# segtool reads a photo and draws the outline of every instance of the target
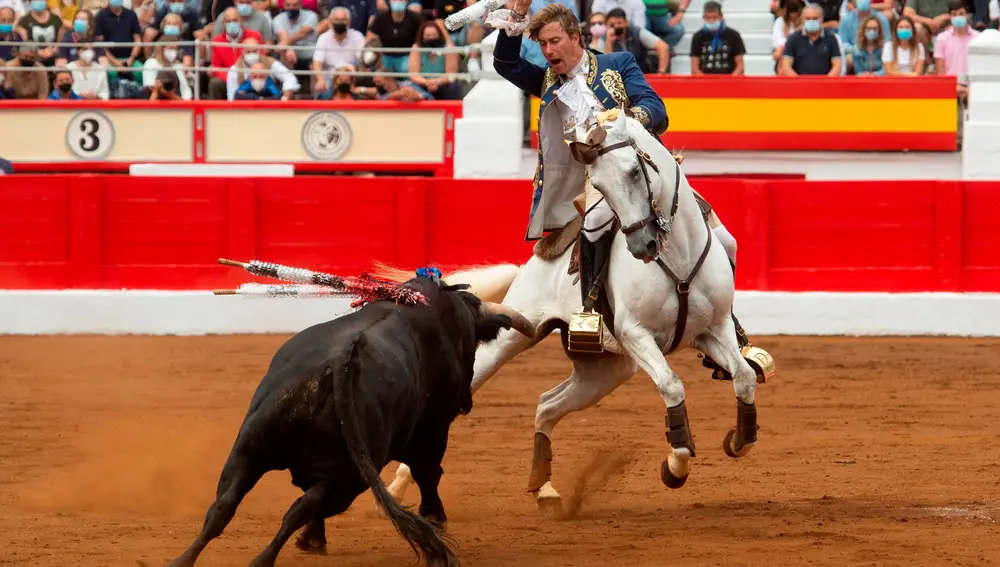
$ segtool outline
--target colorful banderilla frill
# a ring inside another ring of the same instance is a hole
[[[220,258],[219,264],[242,268],[252,275],[266,277],[292,283],[288,284],[270,284],[246,283],[236,289],[214,290],[215,295],[244,295],[278,297],[306,297],[347,295],[356,297],[350,307],[355,308],[376,300],[385,299],[408,305],[427,304],[427,300],[424,295],[402,284],[377,278],[367,273],[363,273],[356,277],[340,276],[256,260],[247,263]]]

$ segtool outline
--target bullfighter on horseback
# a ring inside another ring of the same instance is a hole
[[[540,98],[538,162],[533,183],[533,195],[526,241],[539,240],[545,232],[561,230],[580,216],[584,217],[579,240],[581,293],[585,307],[592,307],[603,284],[603,274],[614,236],[614,212],[590,182],[585,170],[573,160],[568,143],[598,130],[596,115],[603,111],[621,107],[657,138],[667,130],[668,119],[663,100],[650,86],[631,52],[619,52],[604,54],[585,49],[578,20],[564,4],[552,3],[538,11],[526,25],[530,0],[515,0],[503,29],[499,31],[494,51],[494,68],[499,74],[526,93]],[[736,241],[721,223],[709,204],[696,194],[703,211],[726,250],[735,271]],[[758,366],[773,366],[773,360],[767,352],[751,345],[745,331],[733,315],[739,345],[744,356],[754,356]],[[537,41],[548,64],[544,69],[521,58],[521,31],[526,31],[531,39]],[[713,360],[706,355],[703,363],[718,380],[732,378]]]

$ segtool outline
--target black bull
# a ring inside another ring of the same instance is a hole
[[[460,286],[445,287],[428,278],[419,277],[406,283],[424,294],[429,305],[404,306],[390,301],[376,301],[351,314],[308,328],[289,339],[276,353],[254,396],[219,480],[216,499],[208,511],[200,534],[173,566],[192,566],[209,541],[219,536],[232,519],[240,502],[267,471],[290,469],[293,484],[305,493],[290,506],[273,541],[250,565],[270,567],[293,532],[309,524],[296,543],[302,550],[325,551],[325,518],[344,512],[360,494],[369,488],[406,541],[426,564],[458,565],[440,529],[447,519],[437,490],[450,426],[456,416],[472,409],[471,383],[477,344],[495,340],[501,329],[512,329],[532,336],[535,330],[521,314],[499,305],[483,302]],[[391,498],[378,473],[391,460],[407,463],[422,495],[418,516]]]

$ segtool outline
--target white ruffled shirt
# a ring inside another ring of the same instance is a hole
[[[587,83],[587,78],[589,70],[589,57],[584,53],[580,60],[568,74],[568,80],[554,93],[561,103],[559,107],[565,134],[574,134],[578,127],[585,133],[589,122],[594,121],[596,115],[605,109]]]

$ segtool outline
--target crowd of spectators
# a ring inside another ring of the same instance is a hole
[[[445,29],[443,19],[475,0],[0,0],[0,43],[0,65],[30,68],[19,71],[0,68],[0,99],[110,99],[190,100],[196,96],[215,100],[316,98],[325,99],[456,100],[465,90],[456,74],[481,69],[477,53],[443,49],[478,44],[492,29],[479,21],[453,33]],[[929,73],[955,75],[959,80],[959,98],[967,94],[968,42],[985,28],[998,26],[997,0],[878,0],[776,0],[771,4],[774,71],[779,75],[874,75],[914,76]],[[597,51],[630,51],[645,73],[667,73],[685,33],[682,20],[692,4],[684,0],[532,0],[532,14],[551,2],[565,3],[581,20],[585,44]],[[746,50],[740,31],[727,25],[720,1],[706,0],[699,6],[702,23],[690,39],[690,74],[744,74]],[[521,57],[540,65],[546,64],[537,43],[524,38]],[[198,77],[189,69],[197,60],[210,69]],[[122,44],[113,48],[94,47],[95,42]],[[357,76],[358,71],[398,75]],[[197,40],[218,45],[179,45]]]

